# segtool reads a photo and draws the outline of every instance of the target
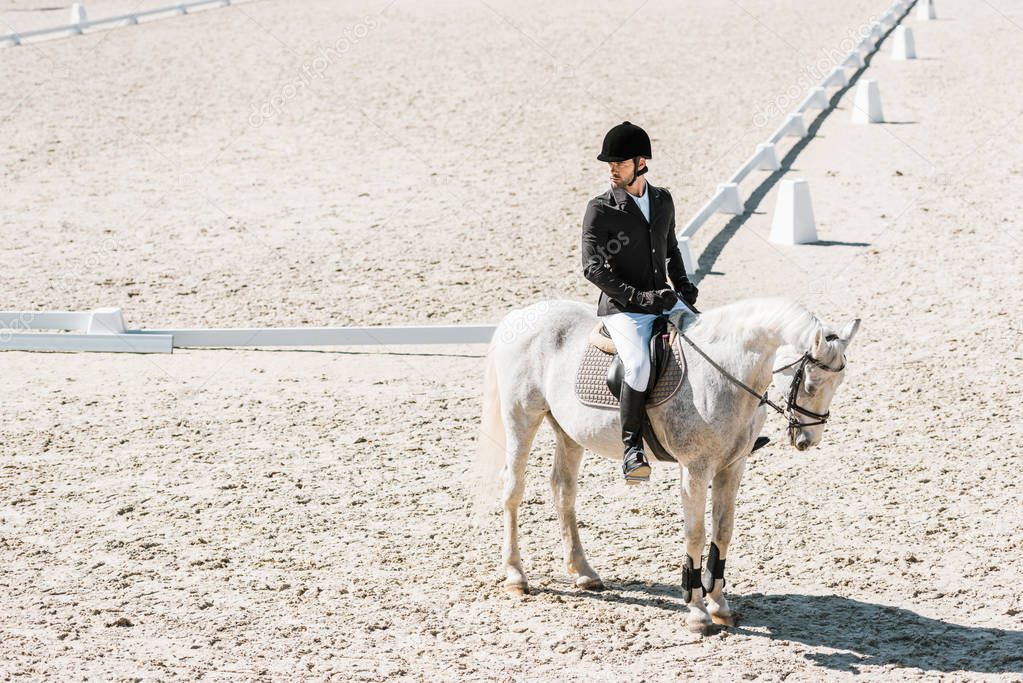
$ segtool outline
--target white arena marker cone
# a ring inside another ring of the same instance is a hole
[[[806,179],[786,179],[781,182],[777,204],[775,208],[769,240],[774,243],[785,244],[802,244],[816,242],[818,239],[808,185]]]
[[[911,29],[904,26],[900,26],[895,29],[892,58],[896,60],[912,60],[917,58],[916,54],[914,37]]]
[[[757,167],[758,170],[769,171],[776,171],[780,169],[780,163],[777,155],[777,151],[775,145],[770,143],[762,143],[757,145],[757,150],[760,155],[760,158]]]
[[[856,91],[852,114],[853,123],[867,124],[884,122],[883,114],[877,81],[868,79],[860,82]]]
[[[744,204],[740,194],[736,183],[724,183],[717,186],[717,192],[720,198],[717,209],[719,213],[738,215],[743,213],[744,209]]]
[[[933,4],[933,0],[920,0],[917,10],[917,20],[923,21],[927,21],[936,19],[936,15]]]
[[[70,23],[75,33],[81,34],[84,26],[88,22],[85,7],[79,3],[73,3],[71,7],[70,18]]]

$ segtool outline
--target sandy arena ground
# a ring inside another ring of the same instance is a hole
[[[851,90],[778,174],[756,173],[744,186],[751,214],[729,222],[716,217],[697,238],[702,308],[763,294],[792,296],[835,323],[864,318],[824,442],[806,454],[775,444],[751,458],[740,494],[727,580],[739,626],[703,637],[686,632],[679,584],[683,551],[677,471],[659,467],[646,488],[627,488],[609,461],[584,462],[578,505],[584,546],[609,589],[582,594],[566,584],[555,512],[546,482],[554,440],[545,426],[537,439],[520,523],[532,595],[517,602],[500,589],[500,517],[495,510],[477,525],[460,478],[474,451],[484,348],[479,346],[301,351],[177,351],[171,356],[0,353],[5,392],[0,510],[0,673],[10,680],[410,680],[586,681],[886,679],[1023,680],[1023,371],[1020,213],[1023,209],[1023,127],[1019,91],[1023,5],[1009,0],[941,0],[936,23],[910,19],[921,60],[894,63],[887,43],[864,74],[880,82],[887,125],[850,124]],[[628,117],[655,137],[650,181],[671,188],[683,221],[769,134],[821,74],[815,65],[889,5],[883,0],[601,3],[583,2],[292,3],[262,0],[135,27],[0,51],[6,96],[2,102],[4,310],[76,309],[118,304],[134,327],[494,323],[510,308],[545,298],[597,299],[579,270],[579,224],[587,198],[604,190],[605,170],[593,157],[606,128]],[[781,248],[766,241],[781,176],[808,178],[822,242]],[[48,3],[7,0],[0,5],[5,30],[63,22],[67,11]],[[95,1],[89,15],[119,12],[133,3]],[[778,419],[765,432],[781,442]]]

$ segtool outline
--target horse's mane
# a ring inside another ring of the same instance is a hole
[[[783,298],[752,298],[742,300],[717,308],[703,312],[693,330],[708,341],[726,338],[747,338],[753,336],[767,335],[784,343],[803,350],[808,347],[813,334],[822,324],[818,318],[797,302]]]

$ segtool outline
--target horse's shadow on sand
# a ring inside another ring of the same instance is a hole
[[[859,667],[892,665],[930,672],[964,672],[982,674],[1023,673],[1023,631],[965,626],[926,617],[907,609],[875,604],[834,595],[754,594],[729,596],[730,603],[738,616],[738,626],[729,629],[732,633],[781,641],[792,641],[839,652],[810,652],[804,656],[819,666],[841,672],[859,673]],[[686,610],[677,587],[663,584],[625,584],[600,593],[587,593],[591,598],[629,604],[642,604],[682,612]]]

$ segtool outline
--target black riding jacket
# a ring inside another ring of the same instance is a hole
[[[647,183],[650,202],[650,224],[625,189],[614,187],[589,201],[583,221],[581,250],[584,277],[601,288],[597,314],[601,316],[621,312],[649,312],[632,302],[636,292],[662,289],[670,286],[688,303],[695,303],[696,287],[688,280],[675,233],[674,201],[668,191]]]

